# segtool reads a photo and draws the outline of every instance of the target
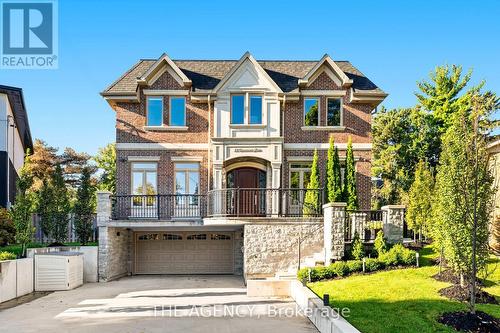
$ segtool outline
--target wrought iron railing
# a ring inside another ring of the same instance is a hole
[[[346,241],[352,241],[354,237],[356,231],[357,231],[361,240],[365,242],[369,242],[374,240],[379,230],[382,230],[383,226],[383,216],[385,212],[381,210],[347,210],[346,212],[345,227],[344,232]]]
[[[258,188],[230,188],[213,190],[208,192],[207,215],[211,217],[223,216],[230,217],[272,217],[276,216],[285,217],[311,217],[322,216],[322,206],[324,202],[324,193],[323,189],[280,189]]]
[[[206,195],[190,194],[159,194],[157,195],[115,195],[111,197],[112,201],[112,219],[116,220],[133,219],[146,219],[169,220],[177,218],[203,218],[206,214]]]

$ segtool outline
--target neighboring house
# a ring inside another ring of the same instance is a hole
[[[14,87],[0,85],[0,185],[0,207],[8,207],[14,203],[16,192],[16,182],[18,178],[18,174],[24,163],[25,154],[27,149],[33,150],[33,144],[30,131],[27,114],[24,102],[22,89]]]
[[[100,234],[102,281],[122,274],[177,273],[224,273],[253,275],[268,275],[278,268],[270,266],[259,272],[250,268],[247,259],[260,257],[246,252],[252,249],[282,253],[250,242],[274,235],[285,239],[281,244],[288,248],[287,241],[296,243],[295,236],[286,237],[286,231],[270,230],[266,235],[250,230],[252,225],[278,225],[292,221],[297,224],[308,220],[314,226],[321,220],[321,206],[308,209],[305,217],[304,203],[314,150],[318,151],[321,183],[324,187],[326,160],[329,138],[333,136],[343,162],[349,135],[352,139],[357,171],[357,186],[360,208],[370,210],[371,184],[371,112],[387,95],[348,61],[333,61],[327,54],[318,61],[256,60],[247,51],[240,60],[172,60],[165,54],[154,60],[141,60],[110,86],[101,93],[116,112],[117,192],[113,197],[113,220],[101,225]],[[322,189],[316,189],[323,203]]]
[[[488,145],[487,150],[488,148],[489,157],[490,169],[494,179],[495,194],[494,197],[494,208],[490,224],[490,246],[498,253],[500,253],[500,140],[495,140]]]

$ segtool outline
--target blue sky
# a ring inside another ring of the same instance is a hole
[[[326,52],[336,60],[349,60],[390,95],[383,104],[388,107],[411,106],[415,104],[416,82],[425,78],[434,67],[441,64],[459,64],[474,69],[474,82],[486,79],[488,88],[500,94],[500,23],[500,1],[481,1],[481,5],[471,1],[303,1],[299,2],[285,1],[134,1],[60,0],[59,5],[59,70],[0,70],[0,84],[23,87],[33,136],[42,139],[61,149],[67,146],[94,154],[98,148],[114,140],[114,113],[99,93],[140,58],[156,58],[165,51],[174,59],[239,59],[247,49],[258,59],[296,59],[319,60]]]

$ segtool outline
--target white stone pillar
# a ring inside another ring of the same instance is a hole
[[[97,222],[98,226],[100,225],[104,225],[109,221],[111,220],[112,207],[111,203],[111,199],[110,197],[112,193],[108,191],[97,191],[97,206],[96,210],[97,214]]]
[[[402,243],[403,239],[403,229],[405,206],[403,205],[388,205],[381,208],[384,213],[383,220],[383,228],[384,236],[389,243]]]
[[[278,189],[281,187],[281,163],[272,163],[272,188],[275,189],[272,193],[272,214],[274,215],[278,215],[279,213],[280,197]]]
[[[214,215],[219,215],[223,212],[224,194],[222,191],[216,191],[222,189],[222,183],[223,178],[222,169],[222,164],[213,164],[213,190],[215,190],[212,195],[209,205],[211,205],[208,210]]]
[[[323,205],[324,223],[324,237],[325,259],[325,265],[329,264],[334,260],[339,260],[344,257],[345,249],[345,230],[346,208],[347,204],[342,202],[335,203],[330,203]]]

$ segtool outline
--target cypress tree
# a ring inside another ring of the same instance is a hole
[[[429,222],[431,218],[432,212],[431,200],[433,191],[433,176],[428,168],[427,163],[421,160],[418,164],[415,172],[414,181],[411,187],[408,195],[409,199],[407,214],[408,227],[415,232],[415,236],[418,232],[420,242],[422,239],[422,234],[426,234],[429,227]]]
[[[356,175],[354,158],[352,144],[352,138],[349,136],[346,154],[346,166],[344,176],[344,199],[347,203],[347,209],[352,210],[358,209],[358,203],[356,185]]]
[[[318,214],[320,210],[320,193],[318,190],[320,187],[319,175],[318,170],[318,154],[315,149],[311,171],[310,180],[307,186],[304,202],[303,211],[303,216],[309,216]]]
[[[81,244],[84,245],[89,241],[92,233],[92,227],[93,215],[95,207],[94,187],[91,182],[91,173],[89,168],[86,167],[82,170],[82,174],[80,178],[80,185],[77,191],[76,200],[74,207],[74,212],[75,232]]]
[[[52,214],[53,218],[53,225],[52,236],[55,241],[59,243],[62,243],[67,240],[69,215],[71,209],[68,192],[64,179],[61,166],[57,164],[52,179],[52,184],[53,198],[50,199],[53,201],[53,210]]]
[[[342,191],[341,176],[340,161],[338,153],[338,149],[334,145],[334,139],[332,135],[330,138],[330,143],[328,151],[327,170],[327,177],[326,197],[329,202],[337,202],[342,200]]]

